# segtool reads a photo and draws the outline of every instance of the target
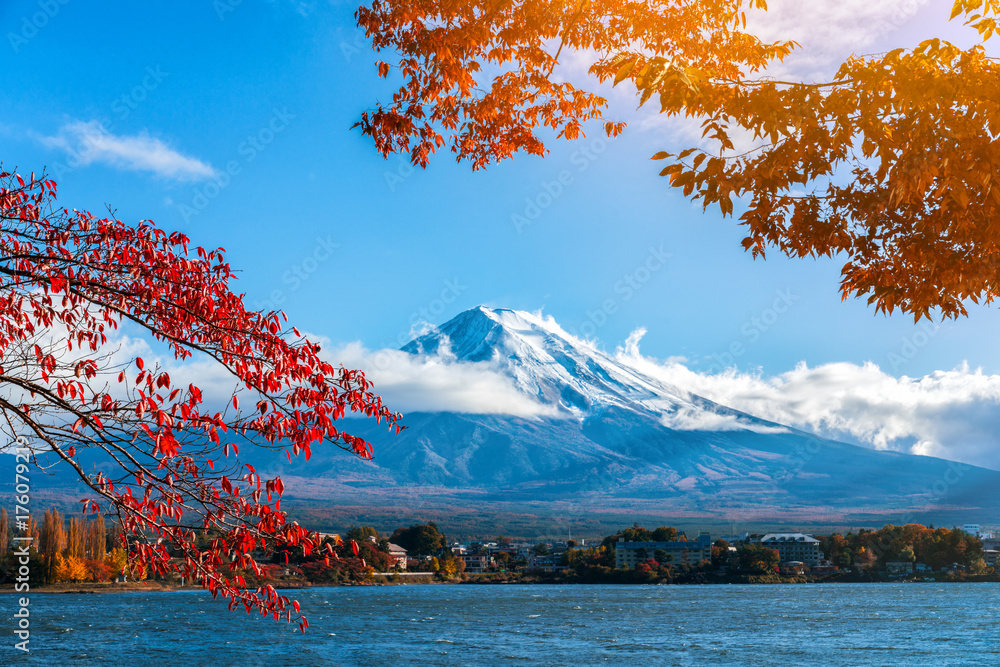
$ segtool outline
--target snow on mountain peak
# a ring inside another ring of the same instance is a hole
[[[679,388],[647,375],[628,364],[567,333],[553,318],[523,311],[480,306],[464,312],[403,347],[404,352],[451,357],[460,362],[486,362],[511,379],[517,389],[566,416],[583,419],[609,406],[613,406],[655,415],[666,425],[679,430],[697,430],[700,423],[712,430],[758,429],[762,427],[753,418],[714,404]],[[639,331],[626,344],[628,352],[635,353]]]

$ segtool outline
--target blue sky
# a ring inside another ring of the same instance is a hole
[[[970,318],[923,330],[905,316],[880,317],[860,301],[841,302],[838,289],[840,261],[754,260],[740,249],[740,227],[673,194],[648,158],[656,150],[681,146],[671,128],[636,114],[628,94],[614,98],[614,113],[633,122],[626,134],[612,142],[595,133],[576,143],[553,143],[547,158],[524,157],[477,174],[443,154],[423,173],[393,158],[384,162],[350,124],[389,88],[375,79],[374,56],[352,22],[353,3],[234,0],[162,3],[8,0],[0,5],[5,82],[0,93],[0,160],[24,172],[47,168],[59,181],[62,204],[99,211],[109,204],[122,220],[152,219],[165,228],[183,230],[199,245],[225,247],[251,305],[276,304],[299,326],[338,343],[361,341],[371,349],[404,343],[416,319],[437,323],[480,303],[535,311],[541,308],[569,331],[597,338],[611,350],[639,326],[647,329],[642,352],[657,358],[684,356],[690,369],[708,373],[729,365],[773,375],[790,371],[799,363],[874,362],[891,375],[921,376],[965,363],[991,374],[1000,372],[997,308],[970,307]],[[786,8],[773,25],[816,37],[804,67],[823,68],[844,49],[883,50],[941,29],[951,3],[903,1],[882,3],[884,30],[871,33],[872,17],[824,17],[846,3],[819,3],[811,14]],[[100,123],[105,141],[74,169],[69,153]],[[511,216],[530,214],[529,201],[546,204],[529,224],[518,228]]]

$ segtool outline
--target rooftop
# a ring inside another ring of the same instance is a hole
[[[769,542],[794,542],[806,544],[818,544],[820,541],[808,535],[800,533],[771,533],[765,535],[761,540],[762,543]]]

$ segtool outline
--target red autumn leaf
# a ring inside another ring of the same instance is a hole
[[[97,512],[103,506],[117,518],[120,543],[127,545],[127,558],[114,569],[162,576],[174,572],[196,582],[233,608],[257,609],[265,615],[299,609],[269,586],[262,588],[231,574],[230,565],[260,574],[250,554],[265,543],[283,550],[300,544],[308,554],[312,547],[303,528],[287,520],[279,499],[262,499],[255,469],[246,477],[249,493],[214,469],[214,459],[239,449],[233,438],[269,446],[304,449],[324,436],[326,443],[354,453],[355,439],[328,426],[350,410],[394,425],[400,416],[387,410],[361,373],[327,363],[311,340],[286,340],[279,327],[280,314],[250,311],[229,285],[233,275],[221,249],[189,248],[189,239],[181,233],[167,233],[148,221],[130,224],[55,205],[55,184],[43,177],[26,186],[17,174],[0,174],[0,254],[17,281],[0,281],[0,348],[5,349],[56,331],[53,350],[68,349],[72,354],[53,354],[35,345],[21,401],[7,417],[20,421],[42,449],[48,444],[69,459],[86,449],[102,452],[110,441],[118,451],[110,469],[93,478],[77,469],[94,491],[83,507]],[[294,406],[288,413],[278,409],[240,416],[237,396],[232,396],[236,415],[206,404],[201,389],[191,384],[185,397],[171,386],[171,378],[135,357],[139,383],[112,400],[107,389],[108,381],[128,382],[126,369],[115,365],[113,354],[121,344],[115,333],[125,321],[162,343],[180,364],[189,359],[216,364],[269,406]],[[205,545],[194,531],[209,531],[213,538]],[[181,443],[199,442],[180,456]],[[285,489],[278,479],[272,487],[280,494]]]

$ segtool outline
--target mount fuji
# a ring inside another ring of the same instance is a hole
[[[749,525],[880,525],[885,522],[996,522],[1000,516],[1000,473],[931,457],[879,451],[826,439],[735,410],[651,377],[563,331],[553,320],[522,311],[479,307],[467,311],[402,347],[402,352],[459,363],[485,363],[539,408],[535,417],[436,411],[406,414],[402,434],[389,437],[381,427],[359,420],[347,420],[343,428],[374,443],[373,462],[346,461],[344,456],[325,456],[281,470],[291,494],[312,507],[338,505],[341,519],[395,521],[429,519],[512,532],[538,525],[617,525],[635,519]]]

